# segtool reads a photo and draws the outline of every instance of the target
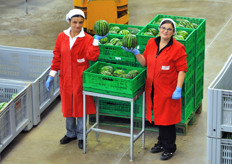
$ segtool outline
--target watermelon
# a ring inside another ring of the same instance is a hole
[[[174,39],[179,40],[184,40],[184,37],[181,35],[176,35],[175,34]]]
[[[114,70],[112,66],[104,66],[100,69],[100,73],[104,71],[107,71],[111,73],[112,74]]]
[[[0,110],[2,110],[7,104],[7,102],[4,102],[0,103]]]
[[[132,79],[138,75],[139,73],[140,72],[136,70],[132,70],[127,73],[131,76]]]
[[[130,31],[125,29],[122,30],[118,33],[121,35],[125,35],[130,34]]]
[[[195,30],[198,26],[196,23],[192,23],[192,24]]]
[[[189,35],[188,32],[187,32],[183,30],[179,30],[178,32],[177,30],[177,35],[180,35],[184,37],[185,40],[188,36]]]
[[[109,33],[112,34],[118,34],[116,31],[112,30],[110,30]]]
[[[152,32],[144,32],[144,34],[142,35],[149,36],[154,36]]]
[[[116,38],[112,38],[110,41],[110,44],[111,42],[114,46],[115,45],[119,42],[120,42],[120,39]]]
[[[140,30],[136,28],[132,30],[131,33],[132,34],[136,35]]]
[[[105,36],[109,31],[109,25],[107,21],[103,20],[99,20],[95,22],[94,27],[95,34],[101,36]]]
[[[116,26],[114,26],[110,28],[110,31],[116,31],[114,32],[119,33],[120,29],[121,31],[120,27]]]
[[[127,47],[128,49],[135,48],[137,44],[137,40],[136,35],[130,34],[126,35],[125,35],[122,40],[122,45],[123,47]]]
[[[107,71],[101,71],[100,74],[110,76],[112,76],[111,72]]]
[[[100,43],[103,44],[110,42],[109,41],[107,37],[104,38],[99,40]]]
[[[118,69],[117,71],[116,69],[113,73],[113,76],[118,77],[123,77],[124,74],[126,74],[125,71]]]
[[[151,32],[155,37],[158,33],[158,32],[155,28],[150,28],[146,31]]]
[[[116,43],[115,46],[122,46],[122,42],[120,41]]]
[[[113,47],[113,44],[109,42],[104,44],[107,45],[112,45]]]

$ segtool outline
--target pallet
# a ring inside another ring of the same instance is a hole
[[[120,127],[129,128],[130,126],[130,117],[125,116],[113,115],[109,114],[99,113],[99,125],[111,126],[116,127]],[[196,114],[200,114],[202,110],[202,103],[201,103],[198,108],[193,111],[190,116],[186,121],[185,123],[180,123],[176,124],[176,129],[177,135],[186,135],[188,131],[189,126],[194,124],[194,123],[196,120]],[[154,125],[154,123],[151,124],[150,122],[146,121],[145,122],[145,131],[151,131],[158,132],[158,126]],[[134,129],[141,129],[142,125],[142,123],[141,118],[135,117],[134,120]],[[96,116],[94,115],[90,115],[89,118],[89,122],[91,125],[95,123],[96,121]]]

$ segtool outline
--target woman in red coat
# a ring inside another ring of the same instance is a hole
[[[176,132],[175,125],[181,121],[181,90],[184,80],[187,69],[187,62],[186,57],[187,57],[184,45],[174,39],[173,36],[176,32],[175,23],[172,19],[163,19],[160,24],[159,29],[160,37],[150,39],[147,44],[142,56],[137,49],[127,50],[129,49],[123,48],[127,51],[133,52],[136,56],[141,65],[147,67],[147,74],[145,87],[146,95],[146,103],[147,107],[146,118],[152,123],[152,110],[154,114],[154,122],[159,128],[159,133],[158,142],[151,149],[151,153],[156,153],[163,152],[161,155],[161,160],[166,160],[171,158],[176,150]]]
[[[60,141],[61,144],[66,144],[75,139],[78,139],[78,145],[81,150],[83,147],[83,98],[82,93],[83,89],[82,82],[82,77],[83,71],[89,67],[89,60],[94,61],[98,59],[99,53],[99,49],[98,44],[100,39],[105,38],[101,36],[95,35],[95,39],[90,35],[84,32],[83,27],[84,19],[85,17],[84,12],[78,9],[72,9],[66,16],[66,20],[70,25],[70,27],[59,34],[55,44],[54,55],[52,62],[51,69],[46,85],[47,90],[51,90],[50,89],[53,83],[54,77],[58,70],[60,70],[59,79],[60,90],[62,109],[63,117],[66,117],[66,125],[67,133]],[[92,114],[96,113],[95,108],[93,97],[87,96],[86,101],[87,114]]]

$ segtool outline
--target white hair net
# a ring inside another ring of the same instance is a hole
[[[161,27],[162,23],[167,20],[172,22],[172,23],[174,26],[174,36],[176,33],[176,24],[172,19],[168,18],[166,18],[162,19],[162,21],[160,23],[159,27]]]
[[[85,15],[83,11],[79,9],[74,9],[70,10],[68,14],[66,16],[66,20],[69,24],[69,19],[73,18],[71,17],[75,15],[80,15],[85,18]]]

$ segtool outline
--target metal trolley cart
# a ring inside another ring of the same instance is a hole
[[[97,140],[98,140],[98,132],[106,133],[111,134],[123,136],[128,137],[130,137],[130,161],[133,161],[133,145],[136,140],[141,136],[142,136],[142,148],[144,148],[145,142],[145,133],[144,135],[145,127],[145,92],[143,89],[142,91],[132,98],[123,97],[110,95],[93,92],[85,91],[83,91],[83,153],[86,153],[86,138],[87,134],[91,131],[95,131]],[[112,99],[130,102],[131,103],[131,107],[130,126],[130,133],[125,133],[114,131],[102,129],[99,128],[99,108],[98,99],[99,97],[104,98]],[[86,95],[95,96],[96,98],[96,123],[93,125],[87,130],[86,127]],[[133,123],[134,119],[134,101],[142,94],[143,94],[143,98],[142,117],[142,126],[141,130],[138,134],[134,134],[134,127]]]

